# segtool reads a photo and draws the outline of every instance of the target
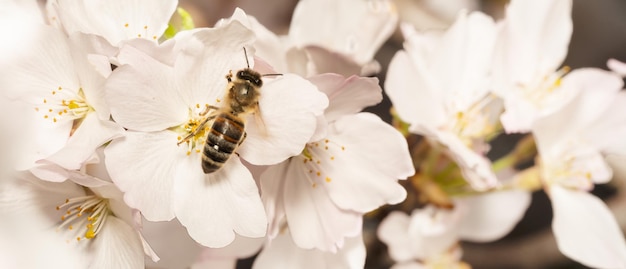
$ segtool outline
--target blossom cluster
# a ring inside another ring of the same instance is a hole
[[[609,60],[610,71],[594,68],[571,69],[563,65],[572,30],[571,1],[511,0],[504,18],[498,21],[480,12],[461,11],[447,31],[422,31],[399,19],[397,8],[391,0],[300,0],[295,7],[288,33],[278,36],[240,8],[211,27],[194,27],[192,17],[174,0],[49,0],[41,7],[36,0],[0,2],[0,24],[20,23],[15,46],[0,47],[0,53],[10,56],[1,65],[2,104],[13,112],[5,119],[20,130],[5,135],[10,158],[4,157],[0,185],[0,268],[209,268],[234,268],[238,259],[255,256],[253,268],[365,268],[366,250],[364,227],[372,216],[380,216],[376,235],[387,247],[395,268],[470,268],[462,259],[460,240],[483,242],[497,240],[512,230],[530,204],[532,191],[544,190],[551,198],[554,215],[552,226],[558,247],[565,256],[589,266],[604,268],[626,268],[626,240],[615,219],[601,199],[589,193],[595,185],[609,182],[613,176],[613,166],[626,156],[626,97],[622,90],[626,64]],[[374,55],[399,27],[405,43],[389,63],[383,88],[393,105],[393,126],[363,109],[381,103],[384,91],[375,75],[382,70]],[[494,161],[486,157],[492,138],[512,133],[528,133],[508,155]],[[534,163],[522,171],[514,168],[521,162]]]
[[[532,1],[512,0],[507,7],[504,18],[498,21],[480,12],[461,12],[454,23],[444,32],[422,32],[407,24],[400,25],[405,40],[404,49],[395,54],[389,66],[385,87],[405,132],[421,135],[425,138],[412,154],[415,159],[420,160],[418,174],[411,179],[415,188],[424,195],[426,207],[413,210],[410,216],[403,212],[392,212],[382,223],[378,232],[381,240],[389,245],[391,257],[398,262],[394,268],[466,268],[467,264],[461,261],[460,240],[479,242],[493,241],[507,234],[522,217],[530,202],[530,192],[542,189],[549,195],[553,209],[552,228],[559,250],[567,257],[594,268],[626,268],[626,244],[623,233],[611,212],[600,199],[589,193],[596,184],[603,184],[612,179],[612,168],[605,158],[610,157],[620,160],[626,155],[623,139],[626,135],[626,96],[622,89],[623,64],[611,60],[612,72],[596,68],[571,69],[563,64],[573,27],[571,17],[572,1]],[[490,140],[501,134],[527,133],[511,153],[493,162],[486,158]],[[535,162],[528,168],[517,172],[515,165],[526,162]]]
[[[3,70],[3,93],[7,99],[25,108],[19,115],[26,124],[17,140],[19,151],[0,184],[2,227],[2,267],[43,268],[50,264],[72,268],[224,268],[233,267],[237,259],[259,252],[254,268],[277,268],[364,267],[365,249],[361,233],[364,214],[386,204],[397,204],[406,198],[406,190],[397,182],[414,174],[406,140],[401,133],[375,115],[360,111],[382,101],[382,90],[376,78],[361,76],[377,70],[373,55],[394,30],[398,19],[389,1],[366,2],[345,0],[341,5],[352,6],[355,16],[317,25],[309,10],[326,10],[333,2],[301,1],[295,12],[289,34],[281,37],[273,33],[240,9],[210,28],[194,28],[189,14],[174,0],[91,1],[50,0],[40,12],[37,2],[8,2],[3,9],[32,14],[25,23],[30,31],[9,67]],[[378,30],[361,35],[348,35],[361,27],[354,20],[370,24]],[[342,25],[329,36],[326,28]],[[183,21],[179,24],[171,23],[173,16]],[[282,258],[287,250],[292,260]]]

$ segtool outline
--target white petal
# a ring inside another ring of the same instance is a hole
[[[615,59],[610,59],[607,61],[607,65],[610,70],[614,72],[623,77],[626,77],[626,63],[620,61]]]
[[[329,99],[329,105],[324,114],[327,121],[331,122],[343,115],[348,115],[357,113],[361,111],[366,107],[376,105],[382,101],[382,91],[378,83],[378,79],[374,78],[353,76],[346,78],[340,75],[330,73],[313,76],[307,79],[317,86],[319,90],[325,93]]]
[[[369,113],[360,113],[355,115],[342,117],[329,127],[328,144],[321,140],[310,153],[315,155],[322,164],[319,164],[323,180],[319,180],[321,186],[328,191],[328,195],[336,205],[342,209],[365,213],[375,209],[385,204],[396,204],[406,199],[406,191],[396,180],[405,179],[415,173],[406,142],[404,138],[399,132],[376,116]]]
[[[240,22],[249,29],[253,31],[256,37],[254,44],[255,52],[255,56],[261,58],[267,62],[276,72],[281,73],[294,72],[294,70],[289,69],[287,65],[287,55],[286,48],[282,43],[278,36],[269,30],[256,19],[252,16],[248,16],[242,9],[236,8],[231,18],[219,20],[216,26],[222,26],[233,20],[236,20]],[[259,71],[258,66],[254,66],[256,70]]]
[[[259,182],[262,200],[265,208],[269,223],[268,230],[268,236],[271,240],[278,235],[281,230],[285,220],[285,208],[284,191],[285,182],[288,178],[288,164],[282,163],[281,164],[270,166],[261,174]]]
[[[117,268],[139,269],[144,267],[144,254],[142,245],[139,237],[136,231],[123,221],[115,217],[108,217],[101,231],[94,240],[92,247],[93,252],[93,259],[89,267],[94,269]]]
[[[324,94],[318,91],[316,87],[306,80],[298,76],[290,74],[286,74],[276,79],[267,82],[261,90],[261,98],[258,103],[263,124],[258,124],[255,117],[251,117],[246,126],[247,137],[238,151],[242,158],[255,165],[267,165],[279,163],[292,156],[298,156],[306,144],[314,133],[317,122],[316,116],[319,116],[328,105],[328,100]]]
[[[131,207],[139,209],[148,220],[155,221],[171,220],[174,216],[172,205],[172,192],[177,173],[177,162],[187,158],[185,150],[176,146],[177,133],[166,131],[154,133],[143,133],[127,132],[124,137],[112,141],[105,149],[105,162],[112,180],[125,194],[124,201]]]
[[[554,213],[552,228],[559,248],[563,254],[587,266],[599,268],[626,268],[626,240],[614,217],[603,202],[598,198],[586,192],[565,189],[558,186],[553,186],[549,189]]]
[[[541,76],[546,75],[556,70],[566,56],[572,30],[572,22],[571,17],[572,1],[549,1],[533,0],[531,1],[514,1],[507,7],[505,20],[496,47],[496,61],[493,66],[493,76],[495,80],[495,89],[504,95],[517,84],[529,84],[537,75]]]
[[[387,245],[391,258],[397,262],[409,261],[413,259],[414,255],[410,246],[410,242],[414,238],[409,238],[407,233],[410,222],[410,217],[405,213],[398,211],[392,211],[380,224],[377,231],[377,235],[380,240]]]
[[[224,247],[233,241],[236,233],[243,236],[256,238],[265,236],[267,227],[267,221],[257,186],[249,171],[241,163],[238,158],[233,157],[218,171],[212,174],[205,175],[201,173],[187,178],[178,178],[175,187],[175,194],[174,205],[177,218],[187,229],[191,237],[202,245],[209,247]],[[196,162],[184,162],[180,169],[191,170],[201,166]]]
[[[141,230],[145,239],[159,256],[160,258],[157,262],[147,261],[147,267],[166,268],[187,268],[197,259],[201,249],[201,246],[191,238],[184,227],[175,218],[174,220],[165,222],[154,222],[144,221]]]
[[[398,19],[393,2],[385,0],[364,2],[356,0],[348,1],[314,1],[308,0],[299,2],[293,13],[289,36],[295,41],[297,46],[318,45],[348,55],[358,63],[362,65],[370,61],[383,43],[394,32]],[[320,22],[321,17],[328,18]]]
[[[176,86],[180,91],[188,94],[191,101],[188,105],[204,104],[221,105],[217,100],[222,99],[226,92],[228,83],[226,76],[230,71],[234,73],[248,67],[254,68],[254,51],[250,46],[255,35],[238,21],[234,21],[221,27],[215,28],[205,28],[197,30],[186,38],[182,38],[176,42],[176,47],[181,50],[174,63]]]
[[[531,201],[531,193],[519,190],[512,191],[497,191],[469,197],[456,199],[455,206],[458,206],[463,215],[459,227],[459,235],[461,239],[477,242],[486,242],[496,240],[508,234],[522,218]]]
[[[6,175],[0,182],[0,215],[6,224],[13,222],[20,223],[20,229],[36,231],[50,228],[58,225],[64,212],[56,211],[55,207],[64,203],[66,199],[85,195],[84,189],[69,181],[61,183],[55,183],[43,181],[35,177],[28,172],[22,172],[12,175]]]
[[[268,245],[263,250],[256,259],[253,265],[253,269],[262,269],[266,268],[279,269],[283,269],[300,268],[304,269],[335,268],[342,268],[351,269],[364,268],[366,255],[363,240],[360,234],[354,237],[347,238],[345,246],[336,253],[324,252],[316,249],[312,250],[302,249],[295,245],[289,233],[286,232],[275,239]]]
[[[301,159],[292,159],[278,166],[288,166],[287,168],[281,167],[275,169],[285,169],[285,183],[283,195],[286,218],[292,234],[295,244],[304,249],[316,248],[320,250],[335,252],[344,245],[344,241],[346,237],[354,236],[362,230],[362,213],[341,209],[332,202],[325,189],[313,184],[311,177],[317,177],[301,167]]]
[[[69,170],[78,170],[82,165],[91,155],[95,153],[96,148],[104,144],[114,138],[122,135],[123,129],[115,123],[110,121],[101,121],[94,113],[90,113],[85,118],[68,141],[66,146],[56,153],[46,159],[63,167]]]
[[[430,92],[429,87],[418,75],[418,69],[414,66],[408,53],[404,51],[400,51],[395,54],[390,63],[385,82],[385,90],[401,119],[413,125],[420,125],[432,127],[436,127],[441,125],[446,122],[445,118],[446,114],[442,106],[438,96]]]
[[[620,77],[607,71],[589,68],[573,71],[564,79],[562,87],[568,87],[569,91],[579,92],[575,97],[556,112],[550,115],[537,120],[532,128],[540,152],[544,156],[554,154],[549,150],[561,141],[565,141],[589,131],[587,129],[592,124],[600,120],[602,116],[610,106],[611,102],[617,98],[617,94],[620,90],[623,84]]]
[[[58,4],[57,12],[65,29],[70,33],[75,32],[80,32],[96,34],[105,37],[111,44],[116,45],[121,41],[140,37],[156,41],[166,29],[167,24],[177,5],[177,1],[173,0],[163,0],[157,1],[143,0],[121,1],[117,0],[113,1],[101,1],[87,2],[72,0],[57,0]]]
[[[124,46],[121,51],[127,64],[117,68],[107,80],[105,85],[106,99],[111,109],[112,117],[117,123],[130,130],[151,131],[158,131],[181,124],[189,118],[188,101],[175,86],[173,69],[131,46]]]
[[[239,258],[241,259],[248,258],[254,255],[260,251],[262,247],[266,240],[266,238],[252,238],[244,237],[236,235],[235,240],[229,245],[225,247],[221,248],[205,248],[202,253],[200,260],[230,259],[235,259]]]
[[[464,111],[468,109],[478,100],[488,93],[488,77],[496,34],[495,24],[492,18],[480,12],[473,12],[469,14],[460,12],[456,21],[443,35],[438,46],[434,48],[426,63],[430,68],[436,84],[430,85],[432,87],[438,87],[431,90],[443,92],[448,103],[452,103],[456,105],[453,109]],[[411,53],[413,48],[410,43],[407,48]],[[420,76],[428,76],[427,72]],[[456,79],[449,79],[452,75]],[[455,110],[448,113],[456,113]]]

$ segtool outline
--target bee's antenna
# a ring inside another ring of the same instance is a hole
[[[247,51],[245,47],[243,47],[245,57],[247,65],[247,68],[250,68],[247,54]]]
[[[271,76],[281,76],[284,74],[276,73],[268,73],[270,74],[265,74],[261,75],[262,77]]]

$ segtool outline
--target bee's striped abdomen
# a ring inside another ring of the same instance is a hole
[[[202,163],[202,167],[205,174],[208,174],[219,170],[230,157],[239,144],[244,135],[244,123],[239,119],[229,113],[222,113],[217,115],[211,127],[203,150]]]

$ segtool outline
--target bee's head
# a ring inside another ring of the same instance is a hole
[[[257,87],[261,87],[263,83],[261,77],[261,75],[257,72],[251,69],[247,68],[246,68],[237,72],[236,77],[237,75],[237,78],[248,82]]]

